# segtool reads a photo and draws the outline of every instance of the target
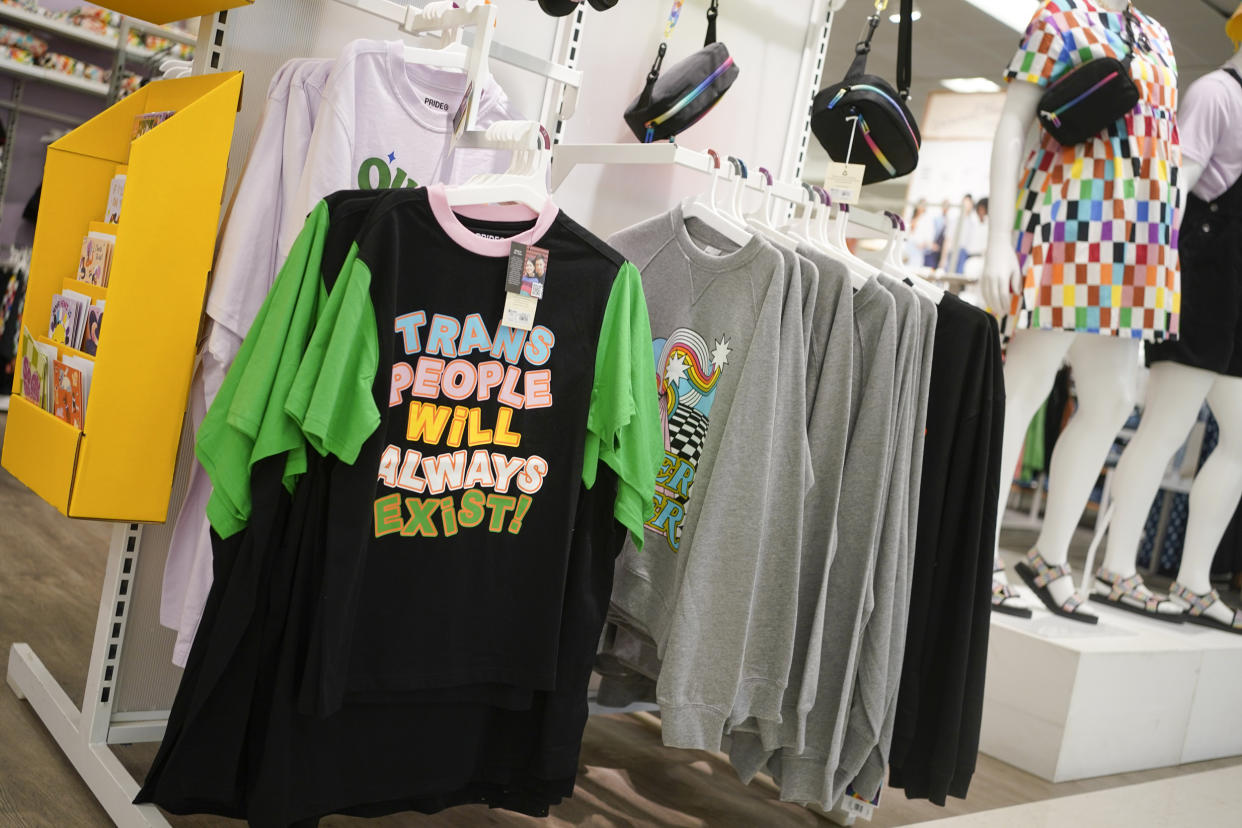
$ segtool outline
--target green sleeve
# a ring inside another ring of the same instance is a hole
[[[615,518],[626,527],[639,551],[643,545],[643,524],[654,516],[655,479],[664,455],[659,413],[649,317],[638,270],[628,262],[623,265],[614,281],[599,337],[590,407],[583,475],[584,484],[589,488],[594,485],[599,462],[605,463],[618,475],[619,483],[614,509]]]
[[[310,445],[322,455],[333,454],[349,465],[355,462],[363,444],[380,424],[380,414],[372,395],[379,360],[377,324],[370,294],[371,273],[366,264],[352,255],[348,273],[343,271],[328,299],[297,373],[285,404],[287,413],[300,427]]]
[[[291,356],[286,350],[292,332],[307,330],[313,323],[322,286],[320,262],[328,224],[327,206],[321,201],[312,211],[253,322],[196,436],[196,454],[214,486],[206,511],[213,528],[224,538],[244,529],[249,519],[251,502],[250,466],[264,455],[269,440],[259,441],[266,421],[282,412],[277,397],[282,393],[281,374],[289,370],[285,363]],[[274,423],[269,429],[279,431]]]

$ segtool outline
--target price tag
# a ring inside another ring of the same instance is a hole
[[[528,296],[509,293],[506,297],[502,318],[502,325],[511,328],[528,331],[532,330],[535,313],[537,309],[538,300]]]
[[[528,331],[533,328],[533,321],[539,301],[545,296],[549,252],[545,249],[514,242],[511,246],[505,285],[506,299],[502,316],[502,325]]]
[[[834,203],[854,204],[859,201],[863,184],[863,179],[866,169],[866,165],[830,162],[825,182],[825,188]]]
[[[871,820],[874,812],[874,808],[871,804],[850,797],[846,797],[842,803],[842,810],[852,815],[867,821]]]
[[[463,98],[453,116],[452,123],[453,127],[450,148],[455,148],[457,143],[464,131],[469,120],[469,116],[472,105],[472,97],[474,82],[472,78],[467,84]]]

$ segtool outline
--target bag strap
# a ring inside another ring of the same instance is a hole
[[[1229,66],[1221,67],[1238,82],[1241,87],[1242,85],[1242,75],[1237,70]]]
[[[909,100],[912,80],[913,5],[913,0],[901,0],[898,42],[897,77],[897,88],[903,100]]]
[[[1131,64],[1137,48],[1146,51],[1150,51],[1150,42],[1145,34],[1140,28],[1138,37],[1135,36],[1134,25],[1137,21],[1134,15],[1133,3],[1129,3],[1123,11],[1123,16],[1125,23],[1125,33],[1123,39],[1128,47],[1127,53],[1121,61],[1127,65]]]
[[[668,43],[679,20],[680,15],[684,0],[674,0],[665,26],[663,38],[657,50],[657,56],[646,78],[646,83],[637,103],[637,107],[641,108],[647,106],[650,102],[655,84],[659,77],[663,60],[667,52]],[[718,6],[719,0],[711,0],[706,14],[707,20],[707,30],[704,47],[716,42],[716,22],[718,15]]]
[[[887,0],[876,0],[875,11],[867,20],[862,38],[855,46],[855,56],[845,76],[845,80],[850,80],[865,74],[868,56],[871,50],[871,42],[880,23],[881,19],[880,14],[887,5]]]
[[[900,17],[897,70],[897,88],[903,100],[908,100],[912,79],[913,5],[913,0],[900,0]],[[888,0],[874,0],[875,11],[867,20],[862,39],[856,44],[855,57],[846,75],[847,81],[865,73],[867,62],[871,49],[871,42],[882,19],[882,14],[887,8]]]

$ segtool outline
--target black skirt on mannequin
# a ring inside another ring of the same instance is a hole
[[[1182,293],[1179,339],[1147,345],[1148,362],[1170,361],[1232,377],[1242,377],[1242,179],[1238,179],[1223,195],[1209,203],[1192,194],[1188,196],[1186,213],[1181,227],[1179,245]]]

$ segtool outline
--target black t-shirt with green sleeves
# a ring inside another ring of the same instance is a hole
[[[640,537],[660,452],[649,326],[637,270],[565,215],[546,213],[536,221],[465,220],[435,200],[435,188],[391,194],[370,214],[351,273],[342,275],[309,347],[286,407],[314,445],[352,464],[357,476],[332,504],[325,585],[338,593],[320,615],[322,698],[388,698],[395,692],[491,682],[548,691],[555,689],[558,639],[574,534],[580,484],[591,484],[600,461],[614,469],[620,481],[613,517]],[[529,333],[500,325],[510,237],[550,251],[545,291]],[[388,378],[386,396],[372,393],[376,378]],[[344,675],[344,688],[330,686]]]

